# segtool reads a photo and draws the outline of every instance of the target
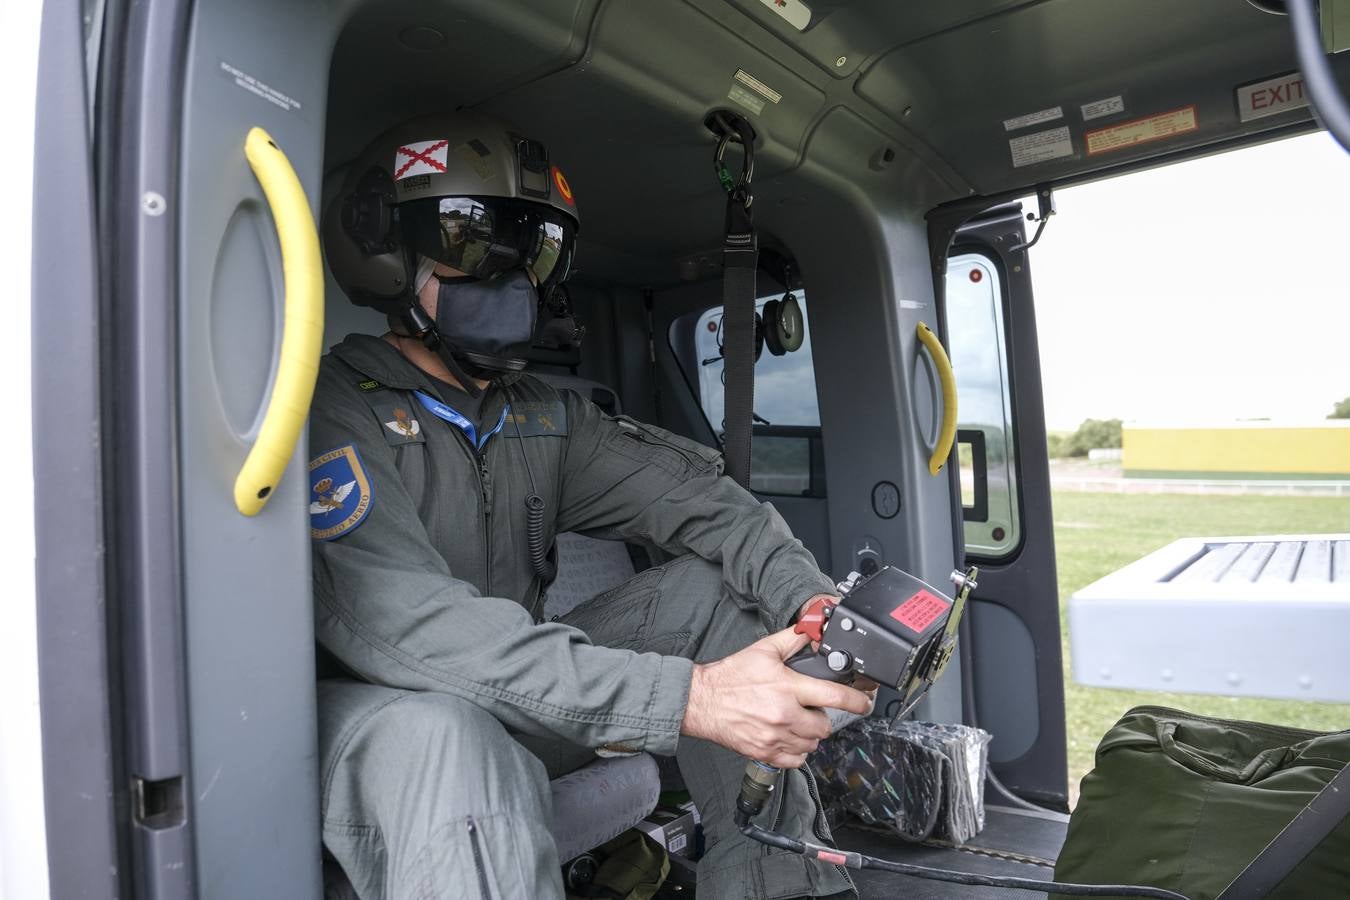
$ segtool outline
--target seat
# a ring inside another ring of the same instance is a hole
[[[560,860],[567,861],[602,844],[637,824],[656,808],[663,781],[655,758],[645,753],[598,758],[579,769],[552,780],[553,818],[549,828],[557,845]],[[549,588],[543,613],[547,619],[562,615],[580,604],[629,580],[636,572],[633,553],[623,542],[600,540],[571,532],[557,535],[557,577]],[[617,393],[606,385],[569,375],[535,371],[533,375],[557,388],[573,390],[612,415],[621,412]]]

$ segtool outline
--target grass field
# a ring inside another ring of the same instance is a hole
[[[1053,497],[1062,632],[1064,644],[1070,799],[1076,799],[1078,782],[1092,766],[1094,749],[1101,736],[1127,709],[1140,704],[1160,704],[1202,714],[1283,724],[1324,731],[1350,728],[1350,705],[1090,688],[1073,684],[1070,678],[1066,604],[1072,592],[1180,537],[1261,534],[1350,532],[1350,498],[1057,493]]]

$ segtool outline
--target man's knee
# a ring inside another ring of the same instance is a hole
[[[689,644],[694,660],[702,662],[720,658],[747,646],[766,634],[755,601],[734,595],[724,584],[721,567],[695,556],[685,556],[665,565],[661,584],[662,608],[666,615],[679,615],[678,610],[684,609],[692,633]]]
[[[379,706],[350,730],[342,747],[323,748],[332,762],[326,768],[325,801],[342,793],[367,809],[384,807],[414,797],[435,805],[443,816],[512,810],[547,816],[549,800],[547,776],[541,762],[517,743],[493,716],[467,700],[452,695],[429,692],[400,692],[398,696]]]

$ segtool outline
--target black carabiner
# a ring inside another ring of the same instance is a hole
[[[706,124],[718,137],[714,158],[714,168],[719,182],[729,195],[748,209],[754,200],[751,188],[754,171],[754,130],[743,117],[719,109],[711,114]],[[734,181],[724,162],[727,147],[733,142],[741,144],[743,151],[743,164],[740,179]]]

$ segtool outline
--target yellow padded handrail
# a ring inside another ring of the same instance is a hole
[[[260,431],[234,483],[234,498],[237,509],[245,516],[257,515],[270,497],[295,449],[306,421],[316,382],[324,328],[323,276],[318,235],[305,191],[288,159],[263,128],[252,127],[245,142],[245,155],[265,195],[275,222],[282,257],[285,294],[283,332],[277,373]]]
[[[938,439],[929,459],[929,474],[935,476],[940,472],[951,452],[957,434],[957,392],[954,374],[949,358],[936,334],[922,321],[917,324],[916,333],[919,341],[928,351],[935,365],[943,397],[943,417]]]

